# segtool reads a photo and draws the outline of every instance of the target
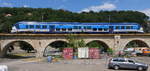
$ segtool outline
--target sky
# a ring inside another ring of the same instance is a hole
[[[23,7],[40,8],[46,8],[59,9],[63,9],[74,12],[87,12],[91,10],[97,12],[101,10],[109,10],[107,11],[116,10],[128,10],[139,11],[144,13],[149,16],[150,16],[150,0],[0,0],[0,7]]]

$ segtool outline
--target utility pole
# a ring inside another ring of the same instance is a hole
[[[42,17],[41,18],[43,23],[43,19],[44,17],[42,12]]]
[[[109,25],[111,21],[111,16],[109,14]]]

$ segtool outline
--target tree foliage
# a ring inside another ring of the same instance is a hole
[[[103,46],[97,42],[95,41],[92,42],[87,45],[89,48],[102,48]]]
[[[147,16],[143,13],[136,11],[106,11],[92,12],[94,11],[86,12],[76,13],[68,11],[62,9],[56,10],[49,8],[12,8],[2,7],[4,8],[0,8],[0,32],[3,33],[9,33],[13,24],[20,21],[33,21],[54,22],[134,22],[138,23],[144,27],[146,30],[147,26],[146,21],[148,20],[148,16]]]
[[[85,47],[86,47],[85,41],[82,39],[77,38],[77,36],[73,34],[69,34],[66,38],[68,42],[68,47],[74,48]]]

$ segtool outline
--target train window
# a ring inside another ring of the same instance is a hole
[[[116,29],[119,29],[119,26],[116,26]]]
[[[79,29],[81,29],[81,26],[78,26]]]
[[[69,28],[68,31],[72,31],[72,28]]]
[[[84,29],[87,29],[86,25],[85,27],[84,25]]]
[[[102,31],[102,28],[98,28],[98,31]]]
[[[97,31],[97,28],[93,28],[93,31]]]
[[[126,29],[130,29],[132,27],[130,26],[126,26]]]
[[[29,28],[28,24],[27,26],[26,24],[26,28]]]
[[[125,27],[123,26],[121,26],[121,29],[125,29]]]
[[[45,25],[43,25],[42,28],[45,29],[48,27]]]
[[[105,28],[104,31],[105,31],[109,30]]]
[[[34,25],[29,25],[29,26],[32,30],[34,27]]]
[[[54,29],[54,26],[52,25],[49,26],[50,29]]]
[[[81,26],[74,26],[74,29],[81,29]]]
[[[19,25],[18,24],[13,25],[16,26],[16,28],[18,28],[19,29]],[[27,26],[27,25],[26,25]],[[26,27],[27,28],[27,27]]]
[[[78,26],[74,26],[74,29],[78,29]]]
[[[62,28],[62,31],[66,31],[66,28]]]
[[[60,31],[60,28],[56,28],[56,31]]]
[[[36,25],[36,28],[39,29],[40,29],[40,25]]]
[[[89,26],[87,26],[87,29],[91,29],[91,27]]]
[[[133,29],[133,26],[130,26],[131,29]]]

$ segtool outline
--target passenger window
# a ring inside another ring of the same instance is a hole
[[[56,28],[56,31],[60,31],[60,29],[58,28]]]
[[[87,26],[87,29],[91,29],[91,27],[89,26]]]
[[[97,28],[93,28],[93,31],[97,31]]]
[[[84,25],[84,29],[87,29],[86,25],[85,27]]]
[[[28,24],[27,26],[26,24],[26,28],[29,28]]]
[[[98,31],[102,31],[102,28],[98,28]]]
[[[107,31],[109,29],[104,29],[104,31]]]
[[[72,31],[72,28],[69,28],[68,31]]]
[[[126,26],[126,29],[130,29],[130,26]]]
[[[54,29],[54,26],[50,25],[49,27],[50,29]]]
[[[44,30],[45,29],[48,27],[45,25],[42,26]]]
[[[121,29],[125,29],[125,27],[123,26],[121,26]]]
[[[133,29],[133,26],[130,26],[131,29]]]
[[[36,28],[39,29],[40,29],[40,25],[36,25]]]
[[[132,60],[128,60],[128,62],[133,63],[135,62]]]
[[[117,61],[121,62],[125,62],[125,60],[124,59],[120,59]]]
[[[114,59],[113,61],[118,61],[118,59]]]
[[[116,29],[119,29],[119,26],[116,26]]]
[[[62,31],[66,31],[66,29],[64,28],[62,28]]]
[[[30,29],[33,29],[34,27],[34,25],[30,25]]]
[[[78,26],[74,26],[74,29],[78,29]]]
[[[79,29],[81,29],[81,26],[78,26]]]

